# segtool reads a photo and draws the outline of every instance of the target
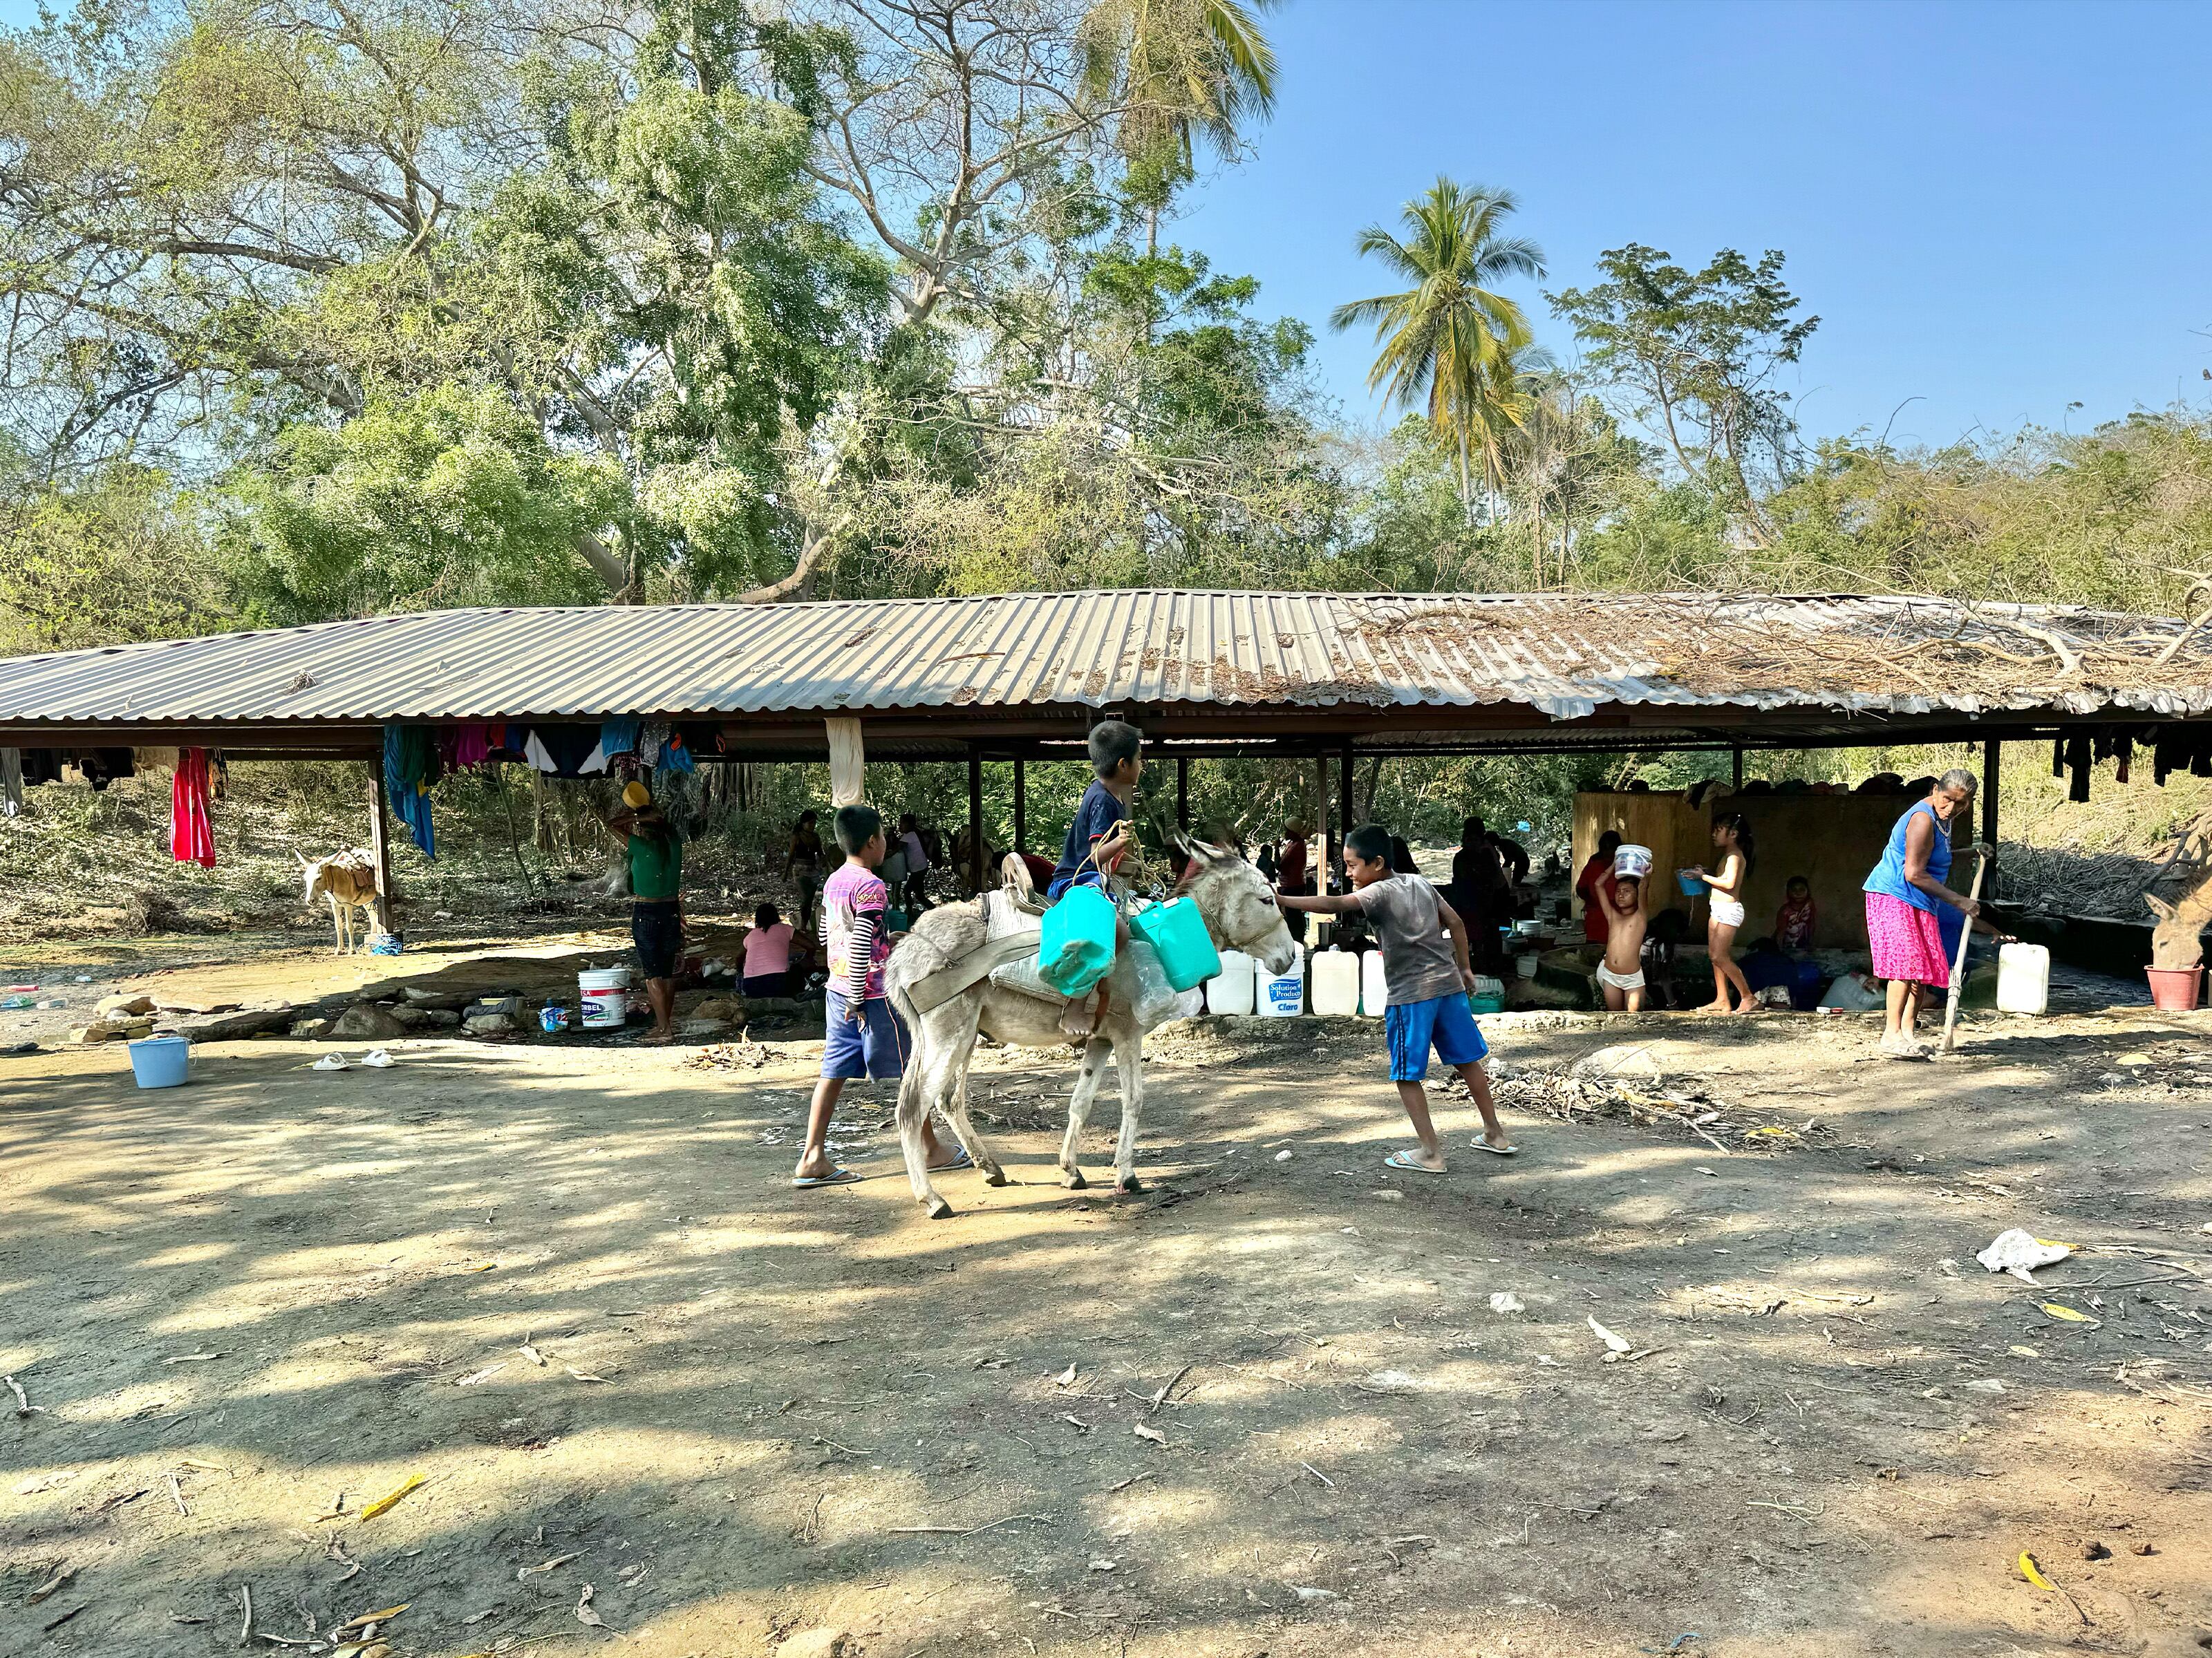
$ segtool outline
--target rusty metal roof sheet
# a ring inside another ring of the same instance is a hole
[[[1129,590],[909,600],[439,610],[0,660],[0,726],[361,722],[641,714],[702,716],[967,708],[977,711],[1116,706],[1266,708],[1525,704],[1534,724],[1586,718],[1606,703],[1893,714],[2037,709],[2193,714],[2212,710],[2212,651],[2172,619],[1913,598],[1564,594],[1395,595]]]

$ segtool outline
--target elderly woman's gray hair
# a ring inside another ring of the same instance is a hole
[[[1978,780],[1974,774],[1963,768],[1952,768],[1945,772],[1937,780],[1936,788],[1942,791],[1961,789],[1971,794],[1978,791]]]

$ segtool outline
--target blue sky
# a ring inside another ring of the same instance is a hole
[[[1279,108],[1249,164],[1213,172],[1172,234],[1229,270],[1260,277],[1262,308],[1314,324],[1324,381],[1356,420],[1378,412],[1364,388],[1368,337],[1330,335],[1325,319],[1334,304],[1387,286],[1351,249],[1360,226],[1395,215],[1438,173],[1515,190],[1524,204],[1518,225],[1547,249],[1553,287],[1586,282],[1600,251],[1638,240],[1698,262],[1720,246],[1785,251],[1790,282],[1822,321],[1792,389],[1814,433],[1870,429],[1930,442],[2035,422],[2075,428],[2212,392],[2200,374],[2212,364],[2212,122],[2203,115],[2205,66],[2212,62],[2212,7],[2198,3],[1937,3],[1571,0],[1509,5],[1492,0],[1291,0],[1269,20],[1282,64]],[[1573,346],[1527,285],[1540,337],[1564,355]],[[29,21],[36,0],[0,0],[0,23]]]
[[[1517,226],[1545,247],[1553,276],[1519,296],[1544,310],[1534,288],[1585,283],[1601,250],[1638,240],[1699,263],[1717,246],[1784,250],[1791,286],[1823,319],[1792,389],[1812,431],[1882,430],[1902,402],[1892,435],[1940,443],[1976,427],[2004,432],[2027,420],[2074,428],[2212,392],[2212,123],[2204,115],[2212,8],[2200,4],[1858,3],[1492,3],[1488,0],[1292,0],[1270,20],[1282,65],[1279,109],[1251,163],[1214,174],[1174,235],[1262,283],[1261,308],[1313,323],[1327,382],[1355,418],[1368,415],[1369,334],[1328,335],[1333,305],[1390,287],[1351,246],[1361,225],[1395,216],[1439,173],[1514,190],[1523,203]],[[1538,337],[1564,353],[1572,337],[1542,316]]]

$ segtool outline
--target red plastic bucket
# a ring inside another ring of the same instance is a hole
[[[2193,1011],[2198,1007],[2204,969],[2201,965],[2182,969],[2146,968],[2154,1007],[2166,1011]]]

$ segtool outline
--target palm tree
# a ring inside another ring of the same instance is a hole
[[[1235,151],[1243,123],[1269,118],[1274,107],[1277,68],[1273,50],[1260,27],[1259,15],[1276,9],[1281,0],[1098,0],[1084,20],[1085,87],[1095,101],[1121,103],[1120,138],[1123,155],[1145,179],[1148,256],[1156,250],[1159,210],[1175,185],[1193,175],[1200,133],[1224,156]]]
[[[1504,276],[1544,275],[1542,252],[1532,240],[1500,234],[1503,222],[1519,205],[1511,191],[1461,185],[1443,176],[1423,197],[1404,207],[1404,240],[1376,224],[1360,233],[1358,252],[1376,257],[1413,286],[1408,290],[1340,305],[1331,318],[1336,330],[1372,321],[1379,350],[1367,384],[1401,407],[1421,406],[1437,431],[1455,442],[1462,512],[1473,518],[1471,455],[1480,450],[1486,480],[1495,491],[1503,432],[1519,425],[1528,397],[1516,358],[1530,347],[1531,330],[1519,305],[1493,288]]]

